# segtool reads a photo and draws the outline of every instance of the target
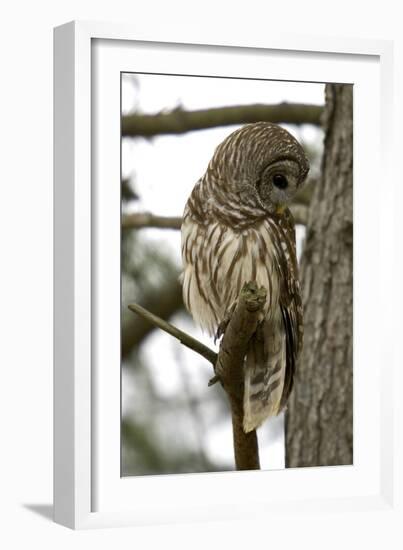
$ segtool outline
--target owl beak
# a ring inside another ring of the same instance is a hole
[[[284,211],[286,207],[285,205],[278,205],[276,208],[276,213],[278,214],[282,214]]]

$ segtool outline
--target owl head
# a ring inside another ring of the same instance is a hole
[[[217,148],[212,160],[212,166],[218,167],[220,172],[220,178],[225,181],[229,192],[236,194],[241,206],[242,202],[259,207],[270,213],[280,212],[293,198],[297,191],[305,181],[309,170],[309,162],[303,149],[297,140],[285,129],[275,124],[267,122],[260,122],[246,125],[229,135]]]

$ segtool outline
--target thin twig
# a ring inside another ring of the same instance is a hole
[[[127,214],[122,217],[122,229],[134,229],[150,227],[172,229],[180,229],[182,221],[182,217],[173,217],[159,216],[146,212]]]
[[[243,428],[244,363],[250,339],[256,330],[262,310],[266,300],[266,291],[263,287],[259,288],[253,281],[244,285],[234,309],[228,321],[221,343],[218,355],[212,350],[197,340],[166,321],[156,316],[137,304],[129,304],[129,309],[176,338],[183,344],[198,353],[211,362],[215,370],[215,376],[210,380],[209,385],[220,381],[230,401],[233,431],[233,441],[236,469],[241,470],[260,469],[257,435],[256,430],[246,433]]]
[[[182,288],[179,282],[179,272],[175,270],[169,270],[164,277],[164,281],[158,289],[154,289],[143,294],[141,302],[141,306],[159,317],[163,319],[168,319],[183,308],[182,292]],[[129,356],[133,349],[139,345],[152,331],[155,327],[148,321],[140,317],[132,315],[124,316],[122,327],[122,337],[121,346],[122,358],[125,359]]]
[[[156,326],[178,339],[182,344],[196,352],[202,356],[215,366],[217,359],[217,353],[216,353],[196,339],[179,329],[173,325],[148,311],[138,304],[133,303],[127,306],[131,311],[136,313]]]

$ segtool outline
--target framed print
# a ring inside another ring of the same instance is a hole
[[[249,41],[238,38],[171,36],[153,37],[125,25],[74,22],[55,28],[55,521],[76,528],[265,517],[269,514],[344,510],[379,510],[393,507],[392,371],[393,358],[384,359],[388,335],[386,323],[373,323],[368,307],[382,320],[387,314],[385,291],[392,277],[382,260],[393,245],[388,206],[393,196],[393,185],[380,195],[378,183],[390,169],[392,47],[389,42],[274,35]]]

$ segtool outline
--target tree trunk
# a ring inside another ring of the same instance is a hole
[[[304,345],[299,362],[293,391],[286,414],[286,467],[293,467],[353,464],[353,383],[352,360],[353,332],[352,318],[353,296],[353,202],[352,170],[353,162],[353,90],[351,85],[326,85],[326,105],[324,113],[325,147],[322,168],[322,180],[317,184],[312,199],[301,266],[301,276],[304,311]]]

